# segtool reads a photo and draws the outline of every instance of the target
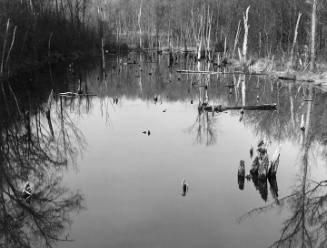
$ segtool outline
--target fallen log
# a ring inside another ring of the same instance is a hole
[[[277,108],[277,104],[275,103],[273,104],[254,105],[252,106],[225,106],[225,107],[221,105],[214,106],[212,105],[203,104],[199,106],[199,110],[211,112],[223,112],[227,110],[276,110]]]
[[[207,71],[185,70],[178,70],[175,72],[183,74],[208,74],[212,75],[223,74],[236,74],[245,75],[262,76],[266,76],[275,79],[300,83],[307,83],[312,84],[316,86],[320,86],[326,84],[327,84],[327,73],[317,74],[306,74],[308,75],[301,73],[289,73],[278,71],[273,71],[266,73],[253,71],[246,72],[248,71],[232,71],[228,72],[216,71]]]
[[[290,81],[305,82],[312,83],[316,82],[315,80],[311,79],[300,79],[295,77],[297,76],[292,77],[294,76],[289,77],[283,76],[278,76],[278,79],[283,80]]]
[[[84,96],[97,96],[94,94],[81,94],[73,92],[62,92],[64,93],[59,93],[59,96],[71,97]]]
[[[268,76],[268,74],[262,73],[254,73],[256,72],[250,73],[252,72],[247,73],[242,71],[233,71],[229,72],[211,71],[205,71],[187,70],[176,70],[177,73],[186,74],[210,74],[214,75],[221,74],[234,74],[251,75]]]

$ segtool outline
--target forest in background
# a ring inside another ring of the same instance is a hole
[[[312,1],[296,0],[276,0],[272,1],[266,0],[195,0],[122,0],[113,2],[106,7],[109,14],[108,18],[112,31],[116,32],[117,40],[137,44],[140,32],[144,38],[142,47],[155,47],[158,38],[160,43],[167,46],[169,41],[175,46],[195,46],[200,36],[206,37],[206,43],[210,42],[210,46],[222,50],[226,37],[227,47],[233,48],[239,25],[241,26],[239,36],[243,37],[243,15],[248,6],[250,6],[248,21],[249,29],[249,50],[263,57],[268,53],[285,52],[292,46],[295,29],[299,13],[302,13],[298,31],[298,44],[310,46],[310,41],[312,6]],[[326,50],[327,42],[327,1],[317,0],[317,42],[319,50]]]
[[[242,46],[244,32],[244,13],[250,5],[248,16],[248,39],[247,43],[249,54],[256,57],[268,57],[272,55],[288,56],[292,49],[294,40],[294,32],[300,12],[295,55],[307,52],[311,45],[312,16],[314,5],[316,9],[316,30],[315,35],[316,45],[315,49],[318,57],[323,58],[327,50],[327,1],[321,0],[241,0],[91,0],[0,0],[0,31],[1,75],[17,68],[45,62],[62,60],[70,56],[74,58],[86,52],[104,50],[111,53],[130,48],[150,49],[155,48],[177,48],[185,50],[196,50],[201,46],[216,52],[228,51],[237,55],[237,48]]]

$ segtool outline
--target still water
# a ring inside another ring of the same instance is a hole
[[[136,53],[127,56],[107,58],[106,71],[101,71],[97,63],[85,63],[68,65],[58,71],[54,69],[32,76],[36,86],[42,82],[48,85],[40,89],[38,94],[31,93],[34,86],[27,86],[27,103],[22,108],[30,110],[28,116],[13,124],[8,114],[2,125],[3,138],[1,142],[4,174],[2,181],[3,194],[1,211],[6,221],[1,222],[0,243],[7,247],[19,247],[26,242],[33,247],[51,245],[64,248],[116,247],[268,247],[273,244],[282,246],[298,247],[304,244],[308,247],[323,247],[327,239],[325,226],[327,219],[325,180],[327,172],[326,161],[327,152],[326,95],[318,89],[311,86],[273,80],[262,77],[233,74],[205,75],[176,73],[177,69],[196,69],[196,65],[181,56],[170,70],[166,56],[140,57]],[[258,186],[251,180],[245,180],[244,189],[239,189],[237,171],[241,160],[245,161],[246,175],[251,168],[252,160],[249,150],[261,140],[265,142],[270,157],[280,145],[280,160],[275,183],[267,182]],[[198,106],[204,102],[211,105],[234,106],[248,106],[277,103],[277,110],[261,111],[244,111],[243,117],[238,110],[229,110],[218,113],[199,111]],[[13,191],[27,181],[33,185],[33,193],[30,204],[25,202]],[[51,105],[51,118],[47,120],[44,109],[48,106],[47,99],[52,87],[55,93]],[[91,96],[58,96],[63,92],[77,92],[78,87]],[[30,123],[30,135],[24,135],[27,118]],[[188,191],[183,195],[182,180],[188,183]],[[208,70],[207,65],[201,65],[203,70]],[[14,169],[20,165],[24,169]],[[13,99],[10,106],[16,105]]]

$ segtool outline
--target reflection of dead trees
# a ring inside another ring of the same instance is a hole
[[[51,92],[48,98],[48,100],[46,108],[46,116],[48,123],[49,129],[52,137],[54,138],[54,132],[51,119],[51,106],[53,98],[53,90],[51,90]]]
[[[70,118],[63,114],[62,122],[65,129],[66,146],[63,146],[60,140],[60,125],[56,122],[59,118],[51,119],[51,115],[56,115],[56,110],[50,111],[50,103],[46,108],[46,118],[50,117],[53,134],[45,127],[46,120],[40,110],[35,113],[26,111],[23,118],[17,118],[13,115],[2,121],[0,125],[0,169],[1,173],[0,180],[0,247],[51,247],[57,240],[67,240],[63,237],[66,228],[71,224],[70,213],[82,209],[83,196],[79,193],[74,193],[61,186],[62,180],[59,171],[67,167],[67,156],[63,155],[66,151],[73,161],[76,154],[76,147],[82,147],[84,143],[83,136]],[[25,181],[32,181],[34,186],[33,192],[27,202],[20,190]],[[59,137],[55,142],[53,136]],[[59,108],[56,103],[55,108]]]
[[[278,192],[278,186],[277,184],[276,175],[271,175],[273,176],[269,176],[268,179],[270,186],[270,192],[272,197],[277,205],[279,205]]]
[[[215,123],[216,119],[213,113],[209,115],[209,111],[204,111],[204,106],[208,106],[209,99],[208,90],[210,82],[210,74],[203,77],[199,74],[198,79],[200,83],[202,81],[204,86],[199,86],[198,89],[199,104],[198,107],[198,114],[195,123],[189,128],[189,132],[196,130],[196,144],[202,144],[205,136],[206,144],[207,146],[215,144],[217,139],[217,136],[215,128]],[[193,103],[193,100],[190,102]],[[197,63],[200,64],[200,62]]]
[[[239,176],[238,174],[238,185],[240,190],[243,190],[244,189],[245,177]]]
[[[7,187],[3,187],[0,193],[0,247],[34,247],[38,246],[51,247],[57,241],[66,241],[64,237],[66,229],[70,226],[71,222],[70,215],[74,212],[79,212],[82,208],[83,196],[79,193],[70,193],[67,188],[61,187],[61,180],[58,176],[54,174],[45,181],[42,177],[35,177],[37,191],[33,195],[30,204],[27,204],[24,199],[20,197],[15,187],[20,181],[19,174],[13,174],[7,170],[2,171],[5,175]]]
[[[312,137],[308,137],[304,143],[301,159],[301,169],[302,177],[292,194],[289,195],[278,200],[275,197],[275,202],[266,206],[255,209],[247,213],[245,216],[249,216],[255,214],[263,212],[273,207],[277,204],[283,204],[287,202],[291,211],[290,217],[284,222],[281,230],[281,234],[279,239],[273,243],[270,247],[325,247],[327,243],[327,179],[319,182],[313,182],[308,178],[309,156],[309,152],[312,141]],[[273,197],[278,195],[277,186],[271,181],[271,189],[274,185],[277,190],[274,191]]]
[[[202,144],[204,140],[205,135],[206,145],[212,145],[216,143],[217,137],[216,131],[215,128],[215,124],[216,120],[214,116],[212,116],[207,112],[198,112],[198,114],[195,123],[187,130],[190,132],[196,131],[196,141],[194,141],[198,144]]]
[[[58,153],[62,156],[64,156],[63,159],[66,160],[69,158],[74,162],[77,151],[74,145],[78,144],[79,150],[83,150],[85,143],[84,135],[77,127],[71,117],[69,112],[68,114],[69,107],[74,110],[75,105],[69,105],[65,107],[63,102],[64,100],[60,97],[59,107],[59,111],[57,114],[57,119],[61,122],[58,125],[58,138],[56,143],[57,147],[56,149],[63,152]]]

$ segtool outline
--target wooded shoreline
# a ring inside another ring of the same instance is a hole
[[[221,67],[235,63],[244,72],[258,75],[271,72],[276,57],[288,73],[295,76],[296,80],[321,82],[321,75],[311,75],[314,79],[304,77],[305,72],[323,71],[317,67],[317,61],[324,57],[327,51],[327,22],[323,17],[327,9],[327,2],[320,0],[291,2],[285,1],[279,3],[267,1],[266,8],[255,1],[193,0],[161,1],[157,0],[112,2],[108,0],[95,1],[91,0],[50,0],[38,1],[0,0],[1,15],[0,20],[1,65],[0,74],[2,78],[46,64],[79,59],[90,54],[101,57],[102,68],[105,69],[105,58],[106,54],[127,52],[131,49],[138,52],[147,53],[155,51],[159,54],[166,52],[172,57],[179,53],[191,54],[195,61],[205,61]],[[272,26],[265,25],[267,17],[271,19]],[[327,69],[324,65],[323,70]]]

